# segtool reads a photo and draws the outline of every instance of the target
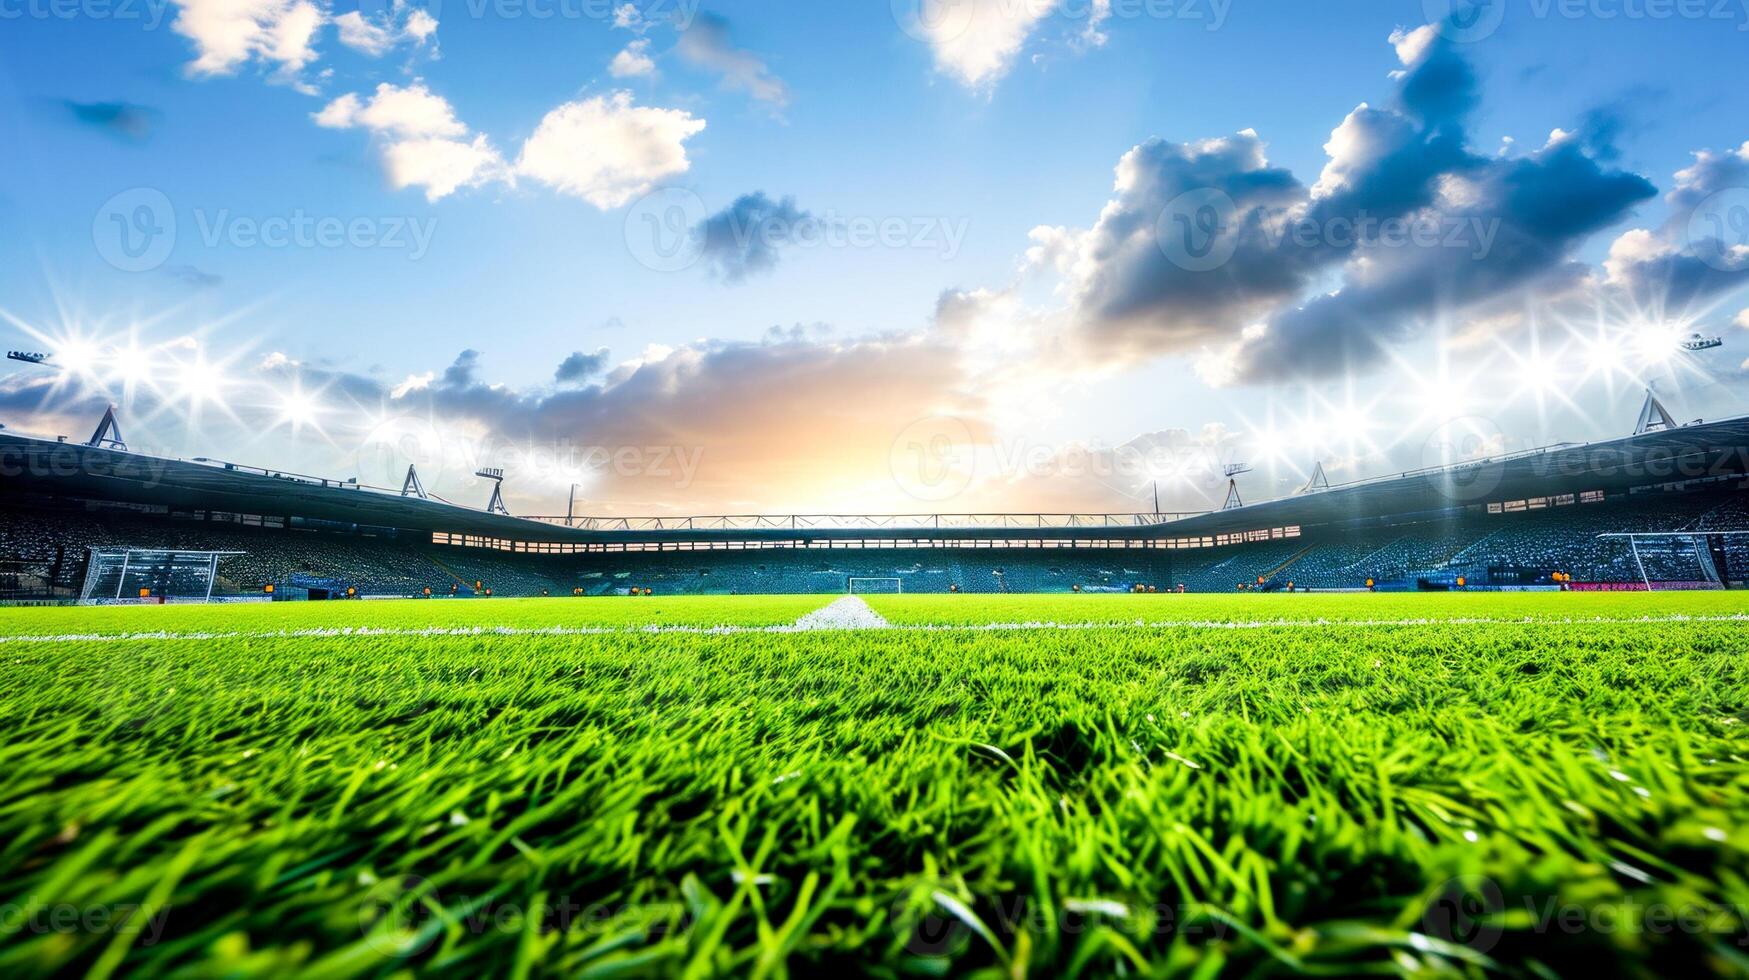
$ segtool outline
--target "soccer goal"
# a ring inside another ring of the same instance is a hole
[[[164,603],[212,602],[219,561],[240,552],[186,551],[92,548],[79,601],[85,604]]]
[[[1725,589],[1731,581],[1745,578],[1744,547],[1749,544],[1749,531],[1681,531],[1604,534],[1600,538],[1626,544],[1634,572],[1646,591],[1673,591]]]
[[[895,577],[851,577],[849,581],[849,593],[853,595],[862,594],[895,594],[902,593],[902,579]]]

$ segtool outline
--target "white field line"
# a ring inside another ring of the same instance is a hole
[[[348,627],[263,631],[210,631],[188,632],[79,633],[0,636],[0,644],[37,643],[115,643],[119,642],[357,638],[576,637],[618,635],[730,635],[746,633],[784,634],[849,629],[876,629],[894,632],[965,633],[1053,630],[1058,631],[1084,631],[1118,629],[1187,629],[1238,630],[1309,629],[1493,625],[1543,626],[1749,623],[1749,613],[1718,615],[1674,615],[1631,617],[1488,617],[1369,619],[1289,619],[1242,621],[1193,620],[1147,620],[1061,623],[1045,621],[975,624],[887,624],[883,626],[814,625],[809,616],[790,624],[755,626],[689,626],[517,627],[495,626],[453,627]]]

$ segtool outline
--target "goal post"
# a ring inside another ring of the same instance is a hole
[[[1665,532],[1627,532],[1603,534],[1597,538],[1626,545],[1635,573],[1646,591],[1678,591],[1728,588],[1731,580],[1742,578],[1744,570],[1729,566],[1737,565],[1727,552],[1749,543],[1749,531],[1682,530]]]
[[[212,601],[220,561],[241,552],[118,548],[90,548],[80,596],[81,604],[128,604],[144,602],[196,603]]]
[[[850,577],[848,584],[848,593],[854,595],[867,594],[898,594],[903,592],[902,579],[895,577]]]

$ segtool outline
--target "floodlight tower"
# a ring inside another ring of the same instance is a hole
[[[1222,509],[1227,510],[1237,509],[1244,506],[1238,489],[1236,480],[1237,476],[1252,472],[1252,467],[1242,463],[1235,463],[1225,466],[1223,471],[1229,482],[1227,497]]]
[[[502,485],[505,475],[502,468],[482,468],[476,472],[476,476],[493,482],[493,490],[486,509],[488,513],[500,514],[506,516],[511,516],[503,501],[502,492]]]

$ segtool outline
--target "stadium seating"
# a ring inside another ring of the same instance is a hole
[[[1452,587],[1460,577],[1471,587],[1547,585],[1559,574],[1579,583],[1628,584],[1643,581],[1702,584],[1749,579],[1749,536],[1705,540],[1679,534],[1640,539],[1637,549],[1608,533],[1749,530],[1749,492],[1728,483],[1686,493],[1640,493],[1592,503],[1499,513],[1468,512],[1417,523],[1368,523],[1352,529],[1309,528],[1304,536],[1200,549],[1086,548],[767,548],[545,555],[433,544],[419,535],[376,537],[149,515],[136,510],[55,509],[14,503],[0,508],[0,598],[45,591],[76,596],[90,547],[238,552],[220,562],[217,594],[258,595],[271,583],[280,594],[399,596],[473,594],[476,586],[500,596],[625,594],[648,589],[658,594],[845,593],[853,579],[873,579],[872,587],[931,593],[1127,592],[1138,586],[1205,592],[1295,589],[1388,589]]]

